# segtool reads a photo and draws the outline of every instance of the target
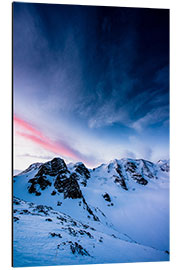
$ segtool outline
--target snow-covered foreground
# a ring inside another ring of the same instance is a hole
[[[130,159],[114,160],[90,171],[81,163],[66,165],[62,159],[56,158],[44,164],[33,164],[25,171],[14,177],[14,237],[13,241],[14,261],[14,266],[37,266],[75,264],[136,262],[164,261],[169,260],[169,162],[161,161],[156,164],[147,161]]]

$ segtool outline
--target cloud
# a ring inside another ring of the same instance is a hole
[[[45,149],[55,154],[62,155],[77,161],[81,160],[82,161],[86,163],[90,162],[87,157],[86,157],[82,154],[76,150],[72,148],[64,142],[54,141],[49,138],[46,136],[36,128],[31,125],[27,122],[16,116],[14,116],[14,123],[21,128],[21,131],[16,130],[16,134],[23,137],[23,138],[27,139]]]
[[[14,116],[14,123],[19,126],[26,130],[27,131],[33,133],[35,136],[40,137],[43,139],[44,135],[38,130],[31,125],[27,122],[23,120],[15,115]]]
[[[17,134],[19,136],[48,151],[36,152],[45,155],[53,154],[64,155],[70,159],[79,160],[91,163],[96,163],[98,158],[109,158],[118,152],[110,150],[113,144],[129,144],[128,137],[133,134],[138,136],[142,133],[142,141],[146,139],[147,134],[146,129],[157,138],[157,133],[161,128],[163,132],[168,124],[168,109],[165,109],[169,101],[168,96],[168,84],[167,80],[169,73],[168,64],[167,43],[165,38],[167,30],[159,14],[152,14],[142,9],[107,9],[107,12],[99,7],[80,7],[61,5],[51,5],[50,10],[48,5],[14,3],[14,83],[14,106],[16,114],[31,122],[27,123],[22,118],[16,118],[15,124],[21,128]],[[128,151],[123,154],[127,157],[138,153],[139,149],[134,150],[131,145],[127,145]],[[151,150],[141,145],[142,151],[147,156],[151,156]],[[149,45],[149,38],[154,41]],[[28,123],[38,124],[36,127]],[[100,135],[107,131],[106,136]],[[149,23],[153,17],[153,24]],[[161,32],[161,41],[158,37]],[[109,136],[108,142],[105,140]],[[109,153],[107,150],[109,144]]]
[[[19,157],[23,157],[24,158],[25,157],[30,158],[28,157],[33,158],[37,158],[38,160],[41,159],[50,160],[55,156],[51,155],[53,156],[48,155],[50,156],[36,155],[25,153],[26,154],[16,155]]]
[[[131,158],[135,159],[136,157],[135,153],[131,152],[133,151],[125,150],[123,154],[123,157]]]
[[[125,119],[127,119],[127,115],[126,111],[122,110],[121,108],[117,109],[116,110],[113,98],[111,101],[106,101],[103,106],[99,108],[95,115],[94,115],[89,119],[88,124],[90,128],[97,128],[105,126],[109,126],[115,123],[120,122],[120,123],[125,122]]]
[[[169,115],[169,110],[168,106],[164,106],[159,108],[154,109],[149,112],[143,117],[134,122],[134,123],[130,126],[136,130],[136,131],[141,132],[146,128],[147,128],[151,125],[156,124],[160,124],[165,125],[163,124],[167,122]]]
[[[130,136],[129,138],[130,144],[131,144],[133,149],[136,154],[136,158],[143,158],[148,160],[152,160],[153,152],[153,150],[151,146],[150,146],[140,138],[138,138],[134,136]]]

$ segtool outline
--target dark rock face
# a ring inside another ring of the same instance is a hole
[[[78,165],[75,165],[76,169],[75,169],[77,173],[78,173],[83,176],[87,179],[91,178],[90,177],[90,173],[88,169],[87,169],[83,163],[82,163]]]
[[[63,159],[58,158],[54,158],[54,159],[39,166],[39,169],[37,173],[34,178],[29,180],[28,183],[30,183],[29,187],[28,188],[29,193],[35,193],[36,196],[40,196],[42,194],[38,191],[39,189],[44,190],[49,186],[51,186],[51,182],[47,179],[47,176],[55,176],[58,174],[63,174],[68,172],[67,167]],[[51,195],[55,195],[54,193]]]
[[[13,217],[14,222],[18,221],[20,219],[17,217]]]
[[[77,173],[70,174],[65,163],[63,159],[59,158],[54,158],[54,159],[41,165],[37,173],[34,178],[29,180],[28,183],[30,184],[28,188],[29,193],[35,193],[36,196],[40,196],[41,194],[40,190],[45,190],[47,187],[52,185],[52,183],[48,180],[48,176],[56,177],[55,180],[54,184],[55,190],[51,194],[53,197],[56,193],[56,189],[59,193],[64,193],[64,199],[69,198],[75,199],[78,198],[82,198],[82,193],[78,183],[79,178],[77,174],[81,175],[86,179],[90,178],[90,174],[87,168],[82,164],[77,165],[76,169]],[[84,185],[86,185],[86,182],[83,182]]]
[[[39,168],[39,170],[37,174],[38,175],[44,175],[55,176],[59,173],[67,173],[68,171],[67,167],[63,159],[59,158],[54,158],[54,159],[41,165]]]
[[[111,199],[108,193],[106,193],[102,195],[105,200],[109,202],[111,202]]]
[[[160,169],[164,172],[169,172],[169,166],[168,162],[164,162],[161,166],[160,164]],[[159,162],[160,162],[160,161],[159,160]]]
[[[58,174],[54,183],[54,187],[59,191],[57,192],[63,193],[64,189],[67,184],[69,178],[64,174]]]
[[[133,174],[132,178],[138,183],[142,185],[145,185],[149,182],[147,180],[142,177],[142,175],[138,174]]]
[[[13,204],[18,205],[20,205],[20,200],[14,197],[13,200]]]
[[[91,255],[87,252],[88,251],[81,246],[81,245],[76,242],[70,244],[70,248],[73,254],[78,254],[84,256],[89,256]]]
[[[152,163],[148,161],[142,160],[143,164],[143,169],[142,167],[143,173],[143,174],[147,176],[149,178],[154,178],[154,176],[150,170],[148,166],[149,164],[149,166],[153,166],[153,164]]]
[[[44,216],[48,216],[49,215],[49,211],[52,210],[53,210],[52,207],[44,205],[37,205],[35,209],[32,211],[38,211],[36,212],[46,215]]]
[[[71,177],[68,177],[64,175],[58,175],[54,184],[55,188],[61,193],[64,193],[64,199],[69,198],[75,199],[78,198],[82,198],[82,193],[79,186],[78,181],[77,183],[78,178],[76,174],[77,173],[73,173],[69,176]]]
[[[120,185],[123,189],[128,190],[128,188],[127,188],[124,176],[123,176],[121,168],[119,164],[117,164],[116,170],[120,177],[116,177],[114,182],[120,184]]]
[[[126,166],[126,171],[130,173],[133,180],[135,180],[138,184],[145,185],[149,182],[145,179],[144,178],[142,175],[137,172],[137,168],[138,169],[136,165],[132,162],[127,162],[125,168]],[[150,171],[147,166],[146,165],[146,169],[147,171],[147,168],[149,173]]]
[[[95,221],[99,221],[99,218],[96,216],[88,205],[84,198],[85,197],[82,197],[83,203],[86,208],[86,209],[89,213],[89,214],[93,216],[93,218]]]
[[[52,219],[51,218],[47,218],[46,220],[45,218],[45,221],[52,222]]]
[[[62,202],[58,201],[57,202],[57,206],[61,206],[62,204]]]
[[[90,177],[90,173],[88,169],[87,169],[83,163],[79,163],[81,164],[75,165],[75,171],[82,176],[83,176],[84,179],[81,181],[81,185],[82,183],[85,187],[87,184],[87,179],[91,178]]]
[[[115,181],[115,183],[120,185],[123,189],[128,190],[128,189],[125,182],[124,178],[115,177],[114,183]]]
[[[54,189],[51,194],[52,196],[56,195],[56,191]]]
[[[54,237],[62,238],[62,236],[59,232],[59,234],[55,233],[50,233],[51,236]]]
[[[131,173],[135,173],[137,169],[137,166],[132,162],[127,162],[126,165],[126,171],[130,172]]]
[[[39,189],[44,190],[47,186],[51,186],[51,182],[45,178],[47,177],[45,176],[40,176],[42,175],[37,176],[37,174],[34,178],[29,180],[28,183],[30,183],[30,184],[28,188],[29,193],[36,193],[34,194],[38,196],[40,192],[38,192],[37,188],[41,188]]]

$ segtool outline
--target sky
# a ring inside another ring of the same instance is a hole
[[[82,162],[88,167],[95,167],[116,158],[141,158],[156,162],[160,159],[169,159],[169,9],[128,8],[46,4],[20,3],[14,1],[13,6],[13,106],[14,122],[14,169],[22,170],[34,162],[44,162],[56,156],[63,158],[67,162]]]

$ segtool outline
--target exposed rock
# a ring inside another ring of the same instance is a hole
[[[62,202],[58,201],[57,202],[57,206],[61,206],[62,204]]]
[[[78,230],[79,234],[83,235],[87,235],[87,236],[92,239],[95,238],[91,235],[92,234],[84,230],[79,230],[79,232]]]
[[[83,176],[84,179],[81,181],[81,185],[82,183],[85,187],[87,184],[87,179],[91,178],[90,177],[90,173],[88,169],[87,169],[83,163],[78,163],[80,164],[76,164],[75,167],[75,171],[82,176]]]
[[[170,162],[166,161],[159,160],[158,162],[160,169],[164,172],[169,172],[169,163]]]
[[[54,184],[55,187],[60,193],[64,193],[64,199],[69,198],[75,199],[80,198],[82,198],[82,193],[81,191],[77,180],[78,180],[76,173],[73,173],[69,176],[71,177],[68,177],[64,175],[58,175]]]
[[[153,165],[154,164],[148,161],[142,160],[143,164],[143,169],[142,167],[143,173],[143,174],[147,176],[149,178],[154,178],[154,176],[148,166],[148,163],[150,167],[151,166],[152,168]]]
[[[148,182],[139,172],[138,174],[138,169],[136,165],[137,164],[135,164],[132,162],[128,161],[125,166],[127,172],[129,172],[133,180],[134,180],[139,184],[144,185],[148,184]],[[150,174],[150,171],[146,165],[146,172],[148,169]]]
[[[109,202],[111,202],[111,199],[108,193],[106,193],[102,195],[105,200]]]
[[[46,190],[44,189],[48,186],[51,186],[51,182],[48,180],[47,180],[46,176],[42,175],[44,176],[40,175],[36,175],[34,178],[29,180],[28,183],[30,183],[29,187],[28,185],[28,189],[29,193],[34,193],[38,196],[40,192],[37,191],[37,189]]]
[[[44,220],[47,221],[52,222],[52,219],[51,218],[48,218]]]
[[[149,182],[147,180],[142,177],[142,175],[138,174],[133,174],[132,176],[133,180],[134,180],[138,183],[142,185],[145,185]]]
[[[46,175],[55,176],[59,173],[67,173],[68,171],[67,167],[63,159],[59,158],[54,158],[54,159],[41,165],[39,168],[38,172],[36,176],[41,175],[39,176]]]
[[[118,178],[120,177],[115,177],[114,183],[115,181],[115,183],[120,185],[123,189],[128,190],[128,189],[125,182],[124,177]]]
[[[13,204],[18,205],[20,205],[20,200],[14,197],[13,200]]]
[[[51,194],[52,196],[56,195],[56,191],[54,189]]]
[[[37,211],[38,213],[42,213],[46,216],[50,214],[48,212],[53,209],[51,208],[53,207],[42,205],[37,205],[35,209],[32,211]]]
[[[125,168],[126,166],[126,171],[129,171],[131,173],[135,173],[137,169],[137,166],[132,162],[129,161],[127,162]]]
[[[40,196],[41,194],[41,192],[36,192],[35,194],[36,196]]]
[[[93,218],[95,221],[99,221],[99,218],[96,216],[88,205],[83,196],[83,201],[84,205],[86,208],[86,209],[89,213],[89,214],[93,216]],[[91,217],[89,216],[88,216],[89,218]]]
[[[51,236],[54,237],[62,238],[62,236],[59,232],[58,234],[56,233],[50,233]]]
[[[100,237],[99,242],[103,242],[103,237]]]
[[[106,205],[109,207],[115,205],[112,203],[110,204]]]
[[[114,182],[117,184],[121,184],[120,185],[123,189],[128,190],[128,188],[127,188],[124,176],[123,176],[121,168],[119,164],[117,164],[116,170],[120,177],[116,177]]]
[[[73,254],[78,254],[84,256],[90,256],[90,255],[85,248],[84,248],[79,244],[76,242],[70,244],[70,248]]]
[[[13,217],[14,222],[18,221],[20,219],[17,217]]]

